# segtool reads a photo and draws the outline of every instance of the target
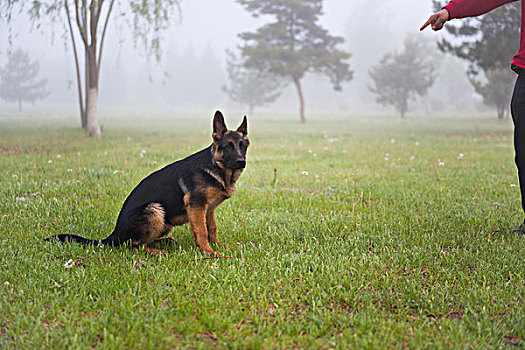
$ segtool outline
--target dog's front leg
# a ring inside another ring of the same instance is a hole
[[[217,255],[218,253],[213,250],[210,246],[208,240],[208,233],[206,225],[206,208],[200,207],[193,207],[187,204],[187,212],[191,230],[194,237],[195,242],[198,247],[203,254]]]
[[[206,226],[207,226],[209,242],[212,244],[216,244],[219,243],[217,235],[217,229],[215,217],[215,209],[208,211],[207,215],[206,216]]]

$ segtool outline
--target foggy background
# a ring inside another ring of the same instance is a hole
[[[181,5],[181,17],[164,35],[162,60],[158,62],[152,57],[148,57],[135,47],[132,38],[122,21],[116,26],[115,15],[111,18],[103,54],[99,96],[99,111],[154,110],[172,111],[191,110],[209,112],[217,108],[227,108],[246,112],[247,107],[231,101],[221,89],[226,83],[226,49],[235,50],[241,42],[237,34],[254,30],[264,22],[264,18],[255,19],[240,5],[231,0],[182,0]],[[430,1],[422,0],[397,1],[391,0],[324,0],[324,14],[319,21],[331,34],[344,37],[346,42],[340,47],[351,53],[350,66],[354,73],[354,79],[343,85],[343,91],[335,92],[327,77],[308,75],[303,80],[307,114],[313,112],[364,114],[382,112],[397,115],[393,108],[379,106],[367,86],[372,84],[368,71],[387,52],[401,48],[407,35],[414,35],[424,41],[430,41],[440,65],[437,78],[427,97],[410,103],[410,112],[418,111],[430,115],[451,111],[471,111],[492,110],[482,104],[482,98],[476,94],[465,76],[466,65],[456,58],[442,54],[433,43],[446,32],[433,33],[428,29],[420,34],[419,28],[433,11]],[[56,24],[54,33],[46,29],[45,33],[31,27],[31,21],[24,15],[15,15],[13,23],[13,49],[19,48],[28,52],[32,61],[38,59],[40,63],[40,77],[48,78],[49,97],[32,105],[25,103],[24,110],[79,110],[74,63],[71,47],[61,36],[64,30]],[[275,103],[255,110],[297,113],[299,106],[295,89],[290,84]],[[8,48],[8,30],[5,22],[0,22],[0,65],[5,65]],[[0,101],[0,108],[5,111],[16,110],[16,105]]]

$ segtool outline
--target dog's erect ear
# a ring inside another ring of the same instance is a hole
[[[248,135],[247,130],[247,118],[245,115],[241,124],[237,129],[236,131],[246,136]]]
[[[227,130],[226,123],[225,125],[224,118],[221,112],[217,110],[214,117],[213,122],[213,137],[214,139],[218,139],[222,138],[222,137]]]

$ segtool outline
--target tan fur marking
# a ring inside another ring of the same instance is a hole
[[[225,169],[225,178],[227,186],[225,187],[227,192],[226,193],[228,197],[230,197],[234,194],[236,187],[236,182],[240,176],[243,170],[244,169],[231,170],[233,169]]]
[[[207,254],[213,255],[217,254],[210,246],[208,240],[208,234],[206,224],[206,214],[207,208],[193,208],[188,205],[187,207],[188,217],[190,223],[190,227],[193,234],[196,245],[197,245],[202,253]]]
[[[141,234],[140,240],[132,242],[134,246],[138,246],[142,245],[146,246],[150,243],[169,233],[172,227],[173,226],[165,224],[165,211],[160,203],[150,203],[144,210],[144,215],[134,223],[135,230],[138,230]]]
[[[205,195],[207,199],[208,207],[208,211],[214,210],[227,198],[227,194],[223,191],[216,187],[210,186],[205,189]]]
[[[183,200],[186,207],[189,206],[189,202],[190,194],[188,193],[184,195]]]
[[[165,214],[165,210],[164,209],[160,203],[151,203],[145,208],[145,212],[154,216],[163,218]]]
[[[220,150],[219,152],[218,142],[214,140],[214,144],[212,156],[215,163],[222,169],[224,169],[224,167],[222,163],[223,159],[223,154]]]
[[[215,209],[210,209],[212,210],[209,210],[206,216],[206,224],[208,232],[208,237],[209,241],[211,244],[215,244],[219,243],[217,235],[217,229],[215,217]]]
[[[206,168],[206,169],[203,170],[211,176],[225,188],[226,188],[226,185],[223,179],[217,174],[211,170]]]

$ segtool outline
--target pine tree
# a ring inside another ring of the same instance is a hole
[[[336,47],[344,42],[343,38],[330,35],[327,30],[321,27],[317,22],[322,13],[322,0],[238,0],[254,17],[265,16],[272,16],[275,20],[262,26],[255,32],[246,32],[239,35],[244,42],[241,52],[246,68],[258,71],[261,75],[276,76],[289,79],[296,87],[300,102],[300,112],[301,122],[305,123],[305,106],[301,83],[304,76],[307,72],[319,73],[329,77],[335,90],[342,90],[341,83],[352,80],[353,74],[347,62],[351,55]]]
[[[47,79],[37,79],[40,68],[38,61],[31,62],[28,54],[20,49],[18,49],[8,55],[8,60],[5,67],[0,70],[0,97],[4,100],[10,102],[18,102],[18,107],[21,112],[22,108],[22,102],[34,102],[39,99],[42,99],[48,96],[50,92],[46,89],[47,83]]]

